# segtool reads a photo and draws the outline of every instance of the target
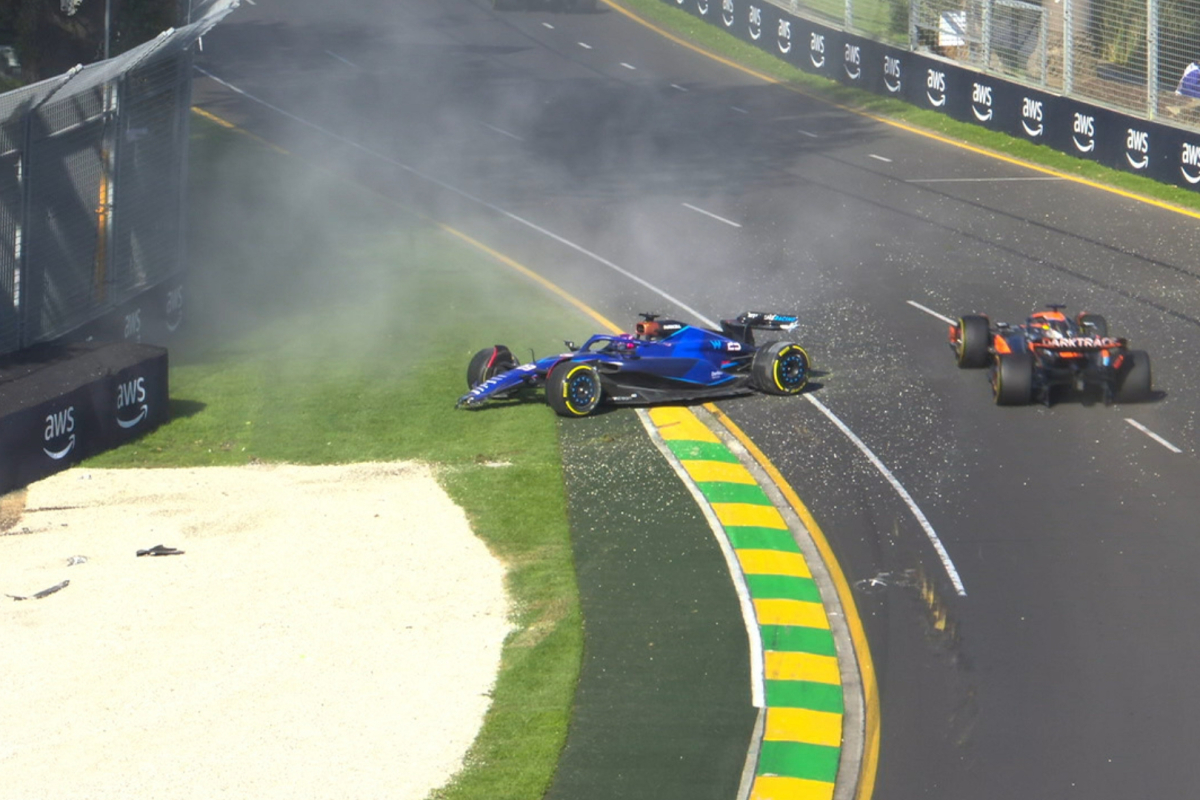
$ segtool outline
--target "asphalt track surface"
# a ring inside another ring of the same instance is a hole
[[[274,106],[275,110],[212,81],[197,83],[196,103],[325,166],[334,165],[395,199],[416,205],[543,274],[614,320],[652,309],[694,322],[756,309],[798,312],[802,340],[820,370],[812,395],[850,429],[905,490],[913,505],[812,401],[753,397],[719,404],[781,470],[821,523],[856,591],[879,678],[883,737],[875,795],[880,798],[1189,797],[1199,783],[1200,696],[1192,687],[1200,646],[1194,611],[1199,601],[1197,398],[1200,387],[1200,280],[1198,219],[898,129],[773,86],[674,44],[610,8],[584,16],[535,11],[495,13],[481,0],[379,0],[333,4],[263,0],[239,10],[205,39],[204,70]],[[1047,301],[1097,311],[1154,357],[1156,402],[1107,408],[1072,397],[1048,408],[995,408],[984,375],[955,369],[941,318],[978,310],[1013,322]]]

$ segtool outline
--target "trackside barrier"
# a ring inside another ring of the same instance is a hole
[[[809,73],[881,95],[895,97],[930,110],[1112,168],[1146,176],[1163,183],[1194,190],[1200,183],[1200,131],[1183,129],[1005,79],[993,74],[963,67],[951,60],[893,46],[804,18],[769,3],[746,0],[663,0]]]
[[[157,427],[169,418],[168,361],[165,348],[133,343],[111,343],[47,347],[48,352],[29,352],[29,361],[9,359],[0,364],[0,494],[22,487],[80,462],[86,458],[125,443]]]

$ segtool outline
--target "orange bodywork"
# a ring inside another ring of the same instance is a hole
[[[1007,354],[1012,352],[1006,340],[1001,335],[996,335],[994,338],[993,345],[994,349],[997,354]]]

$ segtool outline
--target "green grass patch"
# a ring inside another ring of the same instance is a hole
[[[1160,183],[1145,177],[1109,168],[1039,145],[952,119],[948,116],[901,101],[850,87],[805,72],[687,13],[658,0],[619,0],[619,4],[628,8],[647,20],[701,47],[780,81],[796,90],[864,113],[889,119],[1073,176],[1192,210],[1200,210],[1200,195],[1193,191]]]
[[[510,344],[517,356],[560,350],[563,338],[583,338],[589,322],[517,274],[369,192],[196,118],[193,135],[187,338],[170,349],[173,420],[142,439],[89,461],[92,467],[176,467],[278,462],[321,464],[414,459],[432,463],[442,485],[468,515],[475,531],[506,565],[516,628],[505,644],[493,702],[465,770],[437,797],[457,800],[541,797],[550,783],[566,733],[581,656],[581,623],[568,528],[556,418],[538,397],[472,411],[454,410],[454,401],[466,390],[465,367],[474,351],[498,342]]]

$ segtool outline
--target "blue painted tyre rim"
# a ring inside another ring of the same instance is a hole
[[[566,400],[572,411],[579,414],[586,414],[594,407],[598,399],[599,389],[599,382],[595,373],[589,368],[576,368],[568,378],[566,384]]]
[[[798,392],[807,382],[807,359],[800,348],[790,348],[782,353],[776,362],[775,372],[776,382],[781,389],[788,392]]]

